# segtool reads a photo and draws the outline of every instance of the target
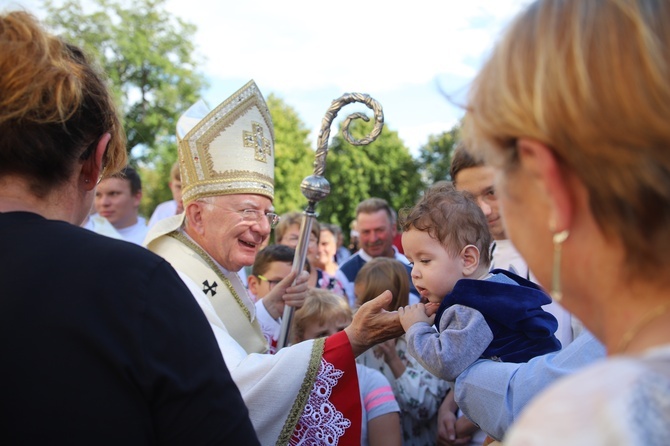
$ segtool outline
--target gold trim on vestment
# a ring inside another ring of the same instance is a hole
[[[219,277],[229,290],[247,318],[251,323],[252,319],[251,313],[237,293],[229,279],[223,275],[219,267],[203,249],[179,231],[174,231],[167,234],[166,235],[177,240],[185,245],[199,255],[216,274]]]
[[[325,345],[326,338],[319,338],[314,340],[310,361],[302,385],[294,403],[287,418],[281,433],[275,445],[280,446],[288,445],[290,441],[307,403],[312,390],[320,367]]]

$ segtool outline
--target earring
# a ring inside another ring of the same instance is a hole
[[[553,260],[552,285],[551,296],[555,302],[561,302],[562,295],[560,279],[561,261],[561,255],[562,243],[566,241],[569,235],[569,231],[567,229],[553,234],[553,243],[554,247]]]
[[[85,183],[88,184],[90,183],[90,180],[89,179],[85,179]]]

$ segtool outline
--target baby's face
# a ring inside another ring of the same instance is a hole
[[[441,243],[434,239],[426,232],[412,228],[402,234],[402,242],[405,255],[412,264],[411,278],[414,285],[420,294],[422,299],[435,303],[441,303],[443,299],[453,288],[456,282],[465,277],[463,273],[464,263],[461,256],[452,256]]]

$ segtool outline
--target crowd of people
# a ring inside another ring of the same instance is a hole
[[[347,248],[341,227],[326,220],[313,223],[307,236],[305,270],[294,267],[303,214],[298,210],[277,216],[274,205],[274,127],[263,95],[252,80],[209,111],[198,103],[185,112],[177,124],[178,156],[167,179],[174,199],[158,206],[148,222],[138,213],[143,191],[140,176],[128,163],[123,126],[104,76],[81,49],[51,34],[29,13],[18,11],[0,13],[0,288],[3,366],[0,370],[0,437],[4,444],[34,444],[64,441],[70,444],[415,445],[662,445],[670,440],[670,298],[667,293],[670,261],[670,4],[665,0],[537,0],[526,6],[502,36],[469,88],[462,138],[452,156],[450,179],[431,185],[417,202],[395,210],[381,197],[369,197],[357,204]],[[294,307],[288,347],[279,346],[286,306]]]

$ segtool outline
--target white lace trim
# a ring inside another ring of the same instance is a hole
[[[332,390],[344,373],[322,358],[315,382],[303,412],[290,442],[291,445],[337,445],[340,439],[351,425],[351,421],[344,417],[329,400]]]

